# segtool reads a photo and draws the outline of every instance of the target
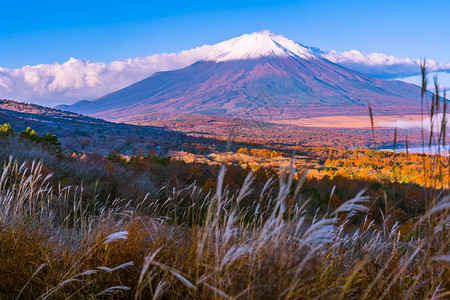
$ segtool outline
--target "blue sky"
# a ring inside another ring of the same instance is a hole
[[[342,51],[354,49],[370,53],[379,52],[398,57],[426,57],[445,63],[450,63],[450,27],[448,20],[450,9],[450,1],[246,1],[114,1],[32,1],[0,0],[0,67],[12,68],[43,63],[65,62],[71,57],[87,60],[109,62],[119,59],[141,57],[157,53],[178,51],[206,44],[213,44],[246,33],[267,29],[303,44],[317,46],[324,49]]]

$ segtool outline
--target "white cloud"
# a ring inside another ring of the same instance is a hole
[[[380,53],[375,53],[369,54],[356,50],[352,50],[339,53],[333,50],[328,52],[323,52],[322,56],[327,59],[333,62],[349,68],[375,77],[387,79],[395,79],[404,77],[408,77],[420,74],[420,59],[399,58]],[[429,72],[450,72],[450,63],[448,64],[437,62],[433,60],[427,60],[427,68]]]
[[[71,103],[83,99],[95,98],[124,87],[149,76],[158,71],[172,70],[181,68],[203,59],[209,59],[215,54],[211,50],[211,46],[206,45],[191,50],[183,51],[179,53],[159,54],[141,58],[129,59],[114,61],[108,64],[71,58],[66,63],[43,64],[32,66],[28,65],[18,69],[0,68],[0,98],[4,98],[48,105],[52,105],[64,103]]]
[[[157,71],[171,70],[183,67],[197,61],[197,56],[183,52],[177,55],[173,54],[152,55],[148,57],[115,61],[109,64],[81,60],[73,58],[64,63],[44,64],[33,66],[25,66],[19,69],[12,69],[0,68],[0,98],[6,98],[21,101],[27,101],[49,105],[73,102],[80,99],[97,97],[110,92],[124,87],[148,76]]]

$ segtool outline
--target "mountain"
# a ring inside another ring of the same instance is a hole
[[[170,118],[183,114],[198,114],[271,120],[281,120],[320,116],[367,115],[369,103],[377,115],[416,114],[420,112],[420,90],[417,86],[403,82],[378,79],[359,73],[333,63],[321,57],[314,48],[302,46],[282,36],[266,32],[260,32],[241,36],[215,45],[210,48],[210,58],[175,71],[158,72],[147,78],[122,89],[91,101],[84,100],[63,108],[75,112],[117,121],[129,121]]]

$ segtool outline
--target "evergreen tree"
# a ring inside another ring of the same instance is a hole
[[[37,141],[39,140],[39,137],[35,131],[29,127],[28,127],[18,135],[21,136],[19,137],[30,139],[28,140]]]

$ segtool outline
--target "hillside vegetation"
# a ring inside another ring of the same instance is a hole
[[[106,157],[93,155],[81,157],[61,153],[27,130],[15,136],[9,127],[3,125],[1,138],[3,169],[0,181],[0,294],[2,299],[25,298],[57,299],[64,298],[102,298],[110,296],[117,298],[206,298],[346,298],[444,298],[450,293],[446,287],[450,286],[449,241],[450,202],[448,197],[436,193],[431,198],[420,198],[407,221],[401,221],[390,196],[386,195],[384,207],[376,204],[377,200],[360,191],[351,199],[336,200],[333,188],[323,206],[307,194],[312,182],[305,172],[298,174],[292,164],[278,170],[244,168],[239,166],[190,163],[152,155],[138,155],[127,159],[115,152]],[[254,151],[248,154],[265,156],[264,151]],[[318,183],[318,188],[327,186],[324,181]]]

